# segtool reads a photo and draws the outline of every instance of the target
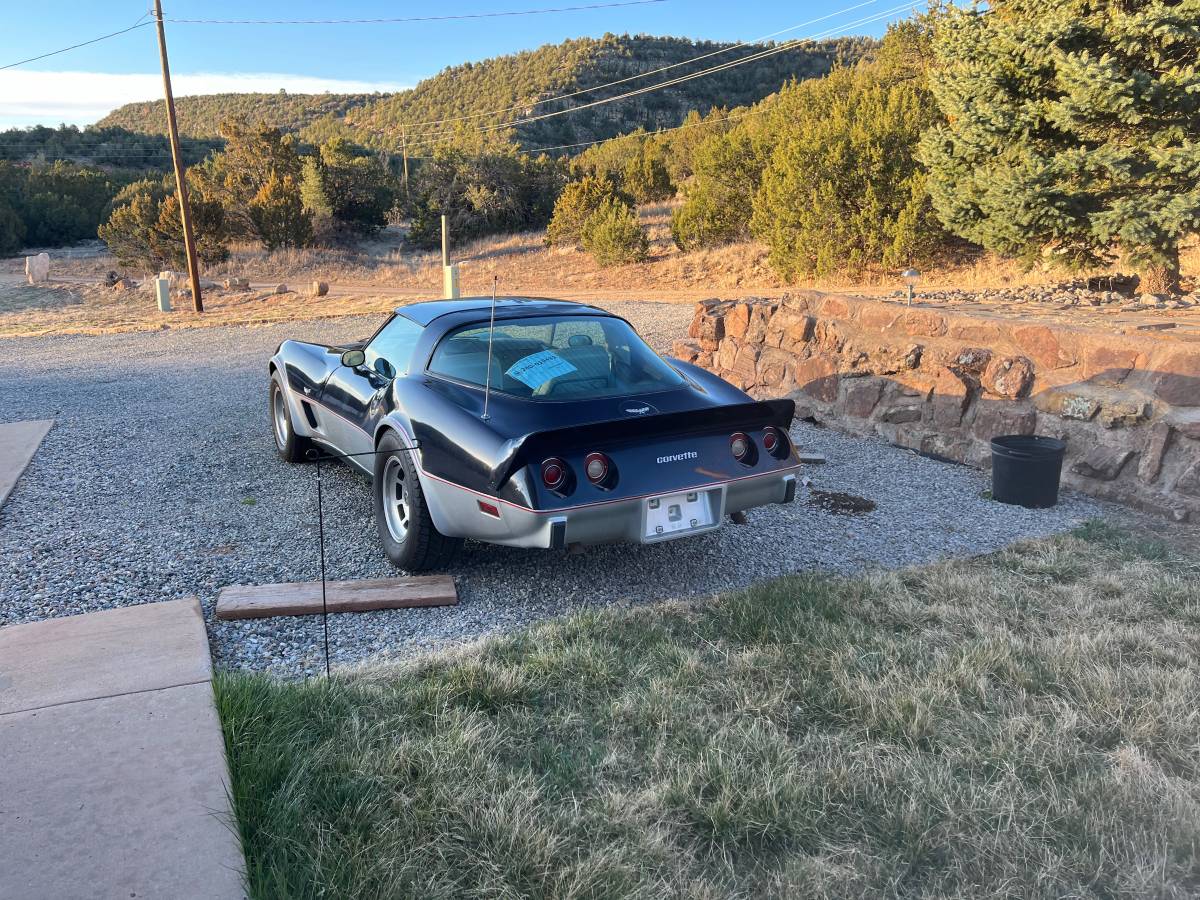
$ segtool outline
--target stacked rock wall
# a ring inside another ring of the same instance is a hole
[[[1044,434],[1067,441],[1064,482],[1085,492],[1184,520],[1200,521],[1200,342],[1159,332],[1126,334],[1065,324],[808,291],[773,300],[707,301],[698,304],[688,339],[675,342],[675,356],[709,369],[756,396],[790,396],[797,401],[798,413],[854,433],[878,435],[903,447],[982,467],[990,465],[990,438],[1006,434]]]

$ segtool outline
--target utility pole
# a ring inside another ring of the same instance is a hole
[[[448,220],[446,214],[441,214],[441,237],[442,263],[443,267],[449,266],[449,245]]]
[[[193,308],[198,313],[204,311],[200,288],[198,267],[184,165],[181,154],[167,52],[161,0],[154,0],[154,12],[156,20],[168,123],[168,133],[176,178],[184,242],[193,301]]]

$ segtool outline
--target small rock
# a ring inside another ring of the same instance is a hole
[[[289,289],[287,285],[283,283],[279,283],[274,289],[274,294],[284,294],[289,292]]]
[[[1099,420],[1104,427],[1110,429],[1132,427],[1149,418],[1153,408],[1148,402],[1140,401],[1121,400],[1117,401],[1106,402],[1100,411]]]
[[[1133,451],[1100,446],[1095,446],[1088,451],[1084,457],[1071,466],[1071,471],[1082,476],[1104,481],[1112,481],[1118,476],[1125,465],[1133,455]]]

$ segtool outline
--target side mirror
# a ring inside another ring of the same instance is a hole
[[[346,367],[357,368],[365,364],[365,354],[363,350],[359,349],[352,349],[344,352],[341,356],[341,364]]]

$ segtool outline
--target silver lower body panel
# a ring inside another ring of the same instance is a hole
[[[713,493],[713,522],[709,525],[672,534],[646,536],[646,497],[617,500],[550,511],[536,511],[506,503],[424,474],[421,483],[435,525],[443,534],[511,546],[531,548],[562,548],[571,544],[587,545],[620,542],[655,542],[694,536],[719,528],[730,514],[769,504],[790,502],[795,496],[797,474],[792,471],[772,472],[721,483],[704,485],[688,490]],[[481,502],[499,511],[499,517],[481,507]]]

